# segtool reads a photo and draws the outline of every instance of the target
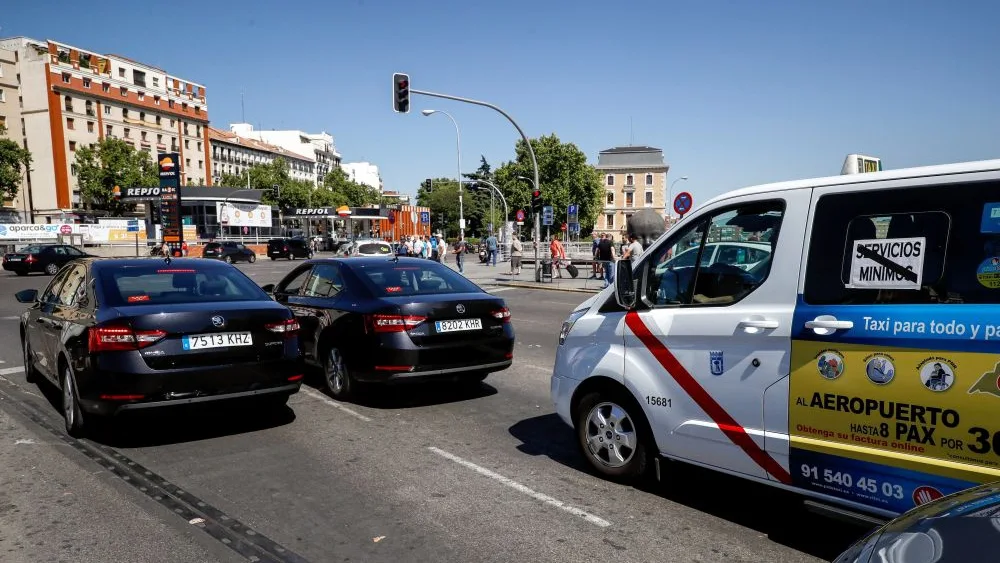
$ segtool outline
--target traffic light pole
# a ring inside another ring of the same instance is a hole
[[[532,163],[533,168],[534,188],[539,190],[539,170],[535,154],[529,140],[515,120],[507,113],[497,106],[489,103],[472,99],[427,91],[413,89],[409,89],[410,93],[452,100],[490,108],[504,116],[516,129],[526,144]],[[540,228],[538,215],[536,211],[535,216],[534,238],[535,258],[536,268],[540,268],[539,257],[539,242]],[[461,193],[461,172],[458,179]]]

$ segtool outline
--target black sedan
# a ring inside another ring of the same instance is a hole
[[[264,286],[278,301],[290,307],[301,326],[300,345],[306,361],[323,368],[327,386],[334,397],[346,399],[359,383],[394,383],[436,378],[455,378],[468,382],[481,382],[489,373],[504,370],[512,364],[514,337],[510,314],[503,299],[490,295],[458,273],[438,263],[422,259],[387,257],[359,257],[314,260],[297,267],[276,286]]]
[[[256,253],[245,245],[234,241],[225,241],[223,242],[210,242],[205,245],[202,256],[206,258],[222,260],[228,263],[232,263],[240,261],[245,261],[253,264],[256,260]]]
[[[942,563],[991,562],[1000,561],[997,549],[1000,544],[1000,481],[965,490],[916,507],[859,541],[836,559],[834,563],[872,563],[881,562],[904,563]]]
[[[62,407],[68,433],[80,436],[93,415],[112,415],[124,411],[224,399],[253,397],[270,406],[284,405],[289,395],[298,391],[303,375],[297,340],[298,323],[287,308],[277,303],[235,267],[219,262],[194,259],[82,259],[66,265],[39,295],[33,288],[16,293],[17,300],[32,305],[21,317],[20,330],[26,377],[30,382],[43,376],[62,390]]]
[[[26,275],[31,272],[43,272],[49,275],[55,275],[63,265],[72,260],[91,256],[70,245],[54,244],[32,244],[14,252],[5,254],[3,258],[3,270],[12,271],[21,276]]]

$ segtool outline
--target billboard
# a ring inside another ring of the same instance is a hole
[[[257,227],[268,228],[272,226],[272,208],[268,205],[225,202],[216,202],[216,210],[219,224],[225,226],[248,227]]]

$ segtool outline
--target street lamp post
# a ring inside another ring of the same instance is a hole
[[[670,195],[673,190],[673,186],[680,181],[684,181],[688,180],[688,176],[683,176],[674,180],[670,185],[667,191],[666,198],[665,206],[667,207],[667,219],[670,220],[670,210],[672,207],[672,203],[670,200]]]
[[[471,185],[480,184],[484,184],[492,188],[491,195],[495,192],[495,194],[499,195],[503,203],[505,215],[504,216],[504,222],[505,224],[509,217],[509,209],[505,197],[496,185],[489,181],[485,180],[471,180],[467,182]],[[506,231],[501,231],[501,233],[504,238],[504,245],[509,244],[510,241],[506,240]]]
[[[456,133],[457,161],[457,174],[459,205],[459,216],[460,240],[464,240],[465,225],[464,218],[463,200],[461,155],[460,132],[457,122],[450,113],[440,110],[424,109],[421,113],[425,116],[429,116],[436,113],[440,113],[448,117],[453,123],[455,127]]]

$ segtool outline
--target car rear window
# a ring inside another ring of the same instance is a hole
[[[98,277],[102,286],[105,300],[109,306],[115,306],[230,301],[247,301],[269,299],[259,286],[235,268],[208,268],[172,267],[161,263],[147,266],[132,266],[99,272]]]
[[[205,245],[205,250],[216,250],[221,248],[223,246],[219,243],[209,243]]]
[[[426,264],[402,263],[388,261],[384,264],[355,264],[351,266],[376,296],[422,295],[456,293],[481,292],[482,290],[463,276],[446,267],[430,262]]]
[[[358,252],[362,254],[385,254],[387,255],[392,253],[391,247],[385,243],[364,243],[359,245]]]
[[[29,245],[17,251],[17,253],[32,254],[36,254],[41,252],[44,247],[40,245]]]
[[[268,241],[268,246],[275,247],[284,246],[285,244],[285,240],[283,239],[272,239]]]

